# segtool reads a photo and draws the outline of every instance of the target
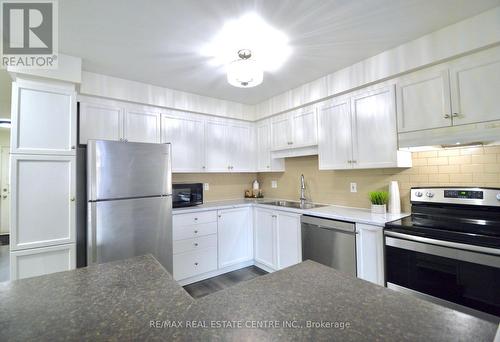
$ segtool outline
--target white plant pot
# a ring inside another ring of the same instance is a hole
[[[376,205],[372,204],[371,207],[371,211],[372,213],[381,214],[385,214],[386,212],[386,204],[382,205]]]

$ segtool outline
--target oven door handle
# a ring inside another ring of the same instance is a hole
[[[419,237],[403,234],[391,232],[385,232],[385,245],[397,248],[453,259],[499,268],[500,268],[500,260],[499,251],[491,248],[476,246],[472,246],[482,248],[486,250],[494,250],[496,255],[488,254],[484,251],[480,252],[476,250],[474,251],[463,249],[464,244]],[[471,246],[465,245],[467,247]]]

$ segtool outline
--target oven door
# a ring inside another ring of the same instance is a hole
[[[192,183],[186,184],[178,183],[172,185],[172,202],[173,208],[176,208],[192,206],[203,204],[203,183]]]
[[[387,287],[404,292],[410,293],[445,306],[462,311],[496,322],[500,321],[500,251],[496,249],[437,240],[393,232],[385,231],[386,277]]]

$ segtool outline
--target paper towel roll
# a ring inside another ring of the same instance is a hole
[[[389,186],[389,213],[397,214],[401,213],[401,202],[399,189],[398,182],[396,181],[391,181],[390,185]]]

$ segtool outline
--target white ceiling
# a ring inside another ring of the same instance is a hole
[[[60,52],[82,57],[84,70],[105,74],[208,96],[250,104],[258,103],[272,96],[310,81],[396,46],[499,5],[500,0],[268,0],[147,0],[65,0],[59,2]],[[293,52],[284,66],[275,73],[265,73],[263,84],[255,88],[243,89],[235,88],[227,84],[223,69],[209,65],[208,58],[201,56],[200,49],[219,31],[226,20],[237,18],[249,11],[256,11],[271,25],[285,32],[289,37]]]

